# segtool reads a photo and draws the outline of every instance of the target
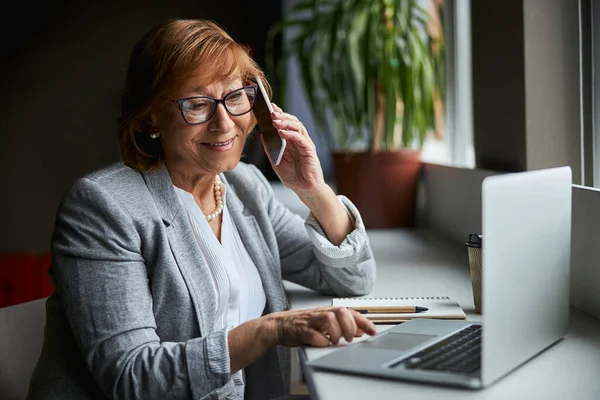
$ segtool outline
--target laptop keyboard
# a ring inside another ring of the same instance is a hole
[[[478,375],[481,368],[481,341],[482,325],[471,325],[466,328],[433,345],[391,367],[403,367],[410,370],[426,370],[450,372],[468,375]]]

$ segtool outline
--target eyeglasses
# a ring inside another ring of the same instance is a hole
[[[185,122],[191,125],[201,124],[206,122],[212,118],[216,110],[219,103],[221,103],[229,114],[233,116],[240,116],[249,112],[253,106],[256,98],[258,86],[254,84],[230,92],[221,99],[216,99],[209,96],[202,96],[186,98],[174,100],[178,105]]]

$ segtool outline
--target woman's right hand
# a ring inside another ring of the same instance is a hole
[[[376,326],[362,314],[344,307],[336,307],[331,306],[311,309],[286,311],[273,313],[266,316],[270,323],[276,344],[292,347],[301,346],[325,347],[338,343],[342,337],[348,342],[352,341],[354,337],[359,337],[367,334],[372,336],[377,334]]]
[[[325,347],[338,343],[342,337],[349,343],[355,338],[367,334],[372,336],[377,333],[376,326],[362,314],[344,307],[336,307],[330,306],[311,309],[275,312],[262,317],[248,321],[228,331],[228,342],[230,361],[230,371],[233,373],[253,363],[271,348],[277,345],[282,345],[290,347],[303,346]]]

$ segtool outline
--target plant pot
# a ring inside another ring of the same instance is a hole
[[[419,151],[403,149],[401,150],[374,152],[360,152],[332,151],[333,159],[334,177],[338,193],[346,196],[356,205],[360,212],[366,227],[372,229],[382,229],[404,227],[415,227],[417,188],[422,163]]]

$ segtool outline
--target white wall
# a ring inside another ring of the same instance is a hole
[[[524,33],[525,86],[527,170],[566,165],[575,165],[574,182],[580,182],[579,169],[580,152],[579,127],[579,56],[578,35],[579,29],[577,1],[569,0],[525,0],[523,3]]]

